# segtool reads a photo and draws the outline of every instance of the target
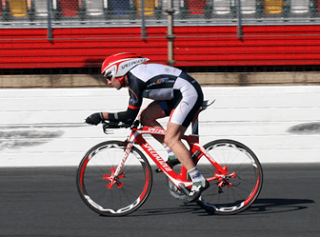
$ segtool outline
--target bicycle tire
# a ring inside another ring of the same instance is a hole
[[[224,180],[214,180],[210,182],[210,186],[207,190],[203,192],[197,203],[203,208],[215,214],[224,215],[236,214],[243,211],[252,205],[252,204],[257,198],[262,188],[263,180],[263,171],[260,163],[256,155],[246,146],[239,142],[233,140],[223,139],[207,143],[204,147],[208,154],[222,167],[228,167],[228,173],[236,172],[236,177],[230,177]],[[197,161],[197,166],[200,172],[208,179],[215,177],[216,168],[203,156]],[[221,188],[218,184],[221,185],[221,181],[225,181]]]
[[[110,177],[120,163],[126,148],[126,143],[119,141],[105,141],[91,148],[85,155],[78,167],[76,178],[76,182],[79,195],[86,205],[94,211],[104,216],[123,216],[131,213],[139,208],[147,199],[151,191],[153,178],[150,164],[142,152],[135,147],[133,147],[119,175],[114,179],[110,181]]]

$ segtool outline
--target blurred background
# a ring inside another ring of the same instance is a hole
[[[0,71],[1,75],[24,74],[99,74],[100,63],[109,55],[120,52],[127,51],[141,54],[155,62],[173,65],[183,68],[190,72],[242,72],[281,71],[317,71],[320,57],[320,1],[316,0],[0,0]]]
[[[176,66],[190,73],[204,87],[205,99],[216,99],[216,103],[207,110],[200,119],[201,143],[220,138],[231,138],[244,143],[254,150],[262,162],[318,162],[320,125],[320,80],[319,76],[320,54],[320,0],[315,0],[30,0],[0,0],[0,146],[3,166],[77,164],[86,150],[101,141],[112,138],[123,140],[127,133],[118,131],[106,137],[99,127],[86,126],[83,121],[90,114],[97,111],[124,111],[129,101],[126,89],[119,92],[108,86],[100,75],[100,67],[103,60],[111,54],[122,52],[131,52],[140,54],[154,62]]]

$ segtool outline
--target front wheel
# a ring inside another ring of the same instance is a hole
[[[217,140],[208,143],[204,147],[206,151],[217,163],[220,166],[227,171],[228,175],[222,175],[203,155],[198,161],[197,166],[199,170],[206,179],[210,181],[210,187],[203,193],[198,202],[199,205],[204,208],[217,214],[236,214],[248,208],[257,198],[261,190],[263,181],[263,174],[261,165],[255,154],[246,146],[236,141],[230,140]]]
[[[78,168],[76,178],[77,188],[80,196],[87,206],[99,214],[106,216],[124,216],[138,209],[146,200],[150,193],[152,185],[152,173],[150,165],[146,158],[141,151],[133,147],[123,167],[118,175],[114,174],[124,155],[127,143],[119,141],[108,141],[99,144],[90,149],[83,158]]]

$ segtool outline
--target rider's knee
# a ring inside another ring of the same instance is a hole
[[[171,148],[173,145],[179,141],[179,139],[177,139],[174,137],[165,136],[164,139],[164,143]]]
[[[172,144],[171,140],[165,137],[164,139],[164,143],[169,147],[171,148]]]
[[[141,124],[145,125],[146,118],[145,117],[145,113],[146,112],[142,111],[139,116],[139,121],[140,119]]]
[[[153,121],[148,114],[148,111],[145,110],[141,112],[140,116],[140,120],[141,124],[146,125],[144,126],[148,126],[149,125],[151,121]]]

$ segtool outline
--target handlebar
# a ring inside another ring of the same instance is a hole
[[[107,129],[111,129],[124,128],[129,128],[129,126],[132,130],[132,128],[136,128],[140,125],[140,121],[139,120],[135,120],[133,123],[129,121],[125,123],[123,122],[114,122],[106,121],[102,123],[103,127],[104,134],[105,133],[107,133]]]

